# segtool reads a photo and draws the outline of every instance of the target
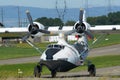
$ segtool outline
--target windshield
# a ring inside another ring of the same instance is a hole
[[[54,45],[48,45],[48,48],[53,48],[60,49],[64,49],[64,46],[62,45],[52,44]]]
[[[45,53],[46,55],[46,59],[50,59],[49,60],[53,59],[53,55],[54,55],[62,49],[64,49],[64,46],[60,45],[55,45],[57,44],[53,45],[55,44],[51,45],[48,45],[48,47]]]
[[[49,48],[50,49],[47,49],[45,53],[46,55],[46,59],[53,59],[53,55],[54,55],[62,49]]]

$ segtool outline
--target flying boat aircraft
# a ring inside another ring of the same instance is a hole
[[[108,27],[101,27],[99,26],[95,27],[91,27],[89,23],[87,23],[85,14],[85,10],[80,10],[79,20],[75,23],[72,30],[65,31],[67,30],[49,31],[44,29],[44,25],[41,25],[43,24],[37,22],[33,22],[32,18],[29,11],[27,10],[26,12],[28,19],[30,23],[27,28],[0,28],[0,34],[5,33],[22,33],[24,32],[28,34],[21,39],[24,41],[25,41],[37,50],[37,51],[41,52],[38,47],[37,47],[28,40],[29,37],[33,37],[32,38],[36,37],[40,37],[44,35],[44,34],[48,34],[49,35],[54,34],[58,35],[59,39],[57,43],[56,44],[52,44],[48,45],[46,49],[42,54],[40,58],[40,60],[36,66],[35,65],[34,72],[34,76],[36,77],[40,77],[42,72],[42,67],[45,66],[51,71],[51,73],[52,77],[56,77],[56,73],[59,72],[65,72],[77,67],[82,66],[85,62],[89,52],[90,51],[88,43],[88,39],[87,36],[89,36],[89,38],[94,39],[94,37],[90,30],[92,30],[94,32],[103,32],[103,33],[107,31],[114,32],[119,32],[120,28],[119,26],[115,27],[114,26]],[[90,76],[95,76],[96,74],[96,70],[95,65],[88,61],[88,71]],[[68,43],[66,39],[68,35],[72,35],[71,34],[76,36],[77,40],[75,43],[71,44]],[[93,40],[93,45],[97,40],[97,38],[94,42]]]
[[[29,31],[27,35],[23,37],[23,41],[27,41],[30,45],[37,49],[29,40],[27,40],[30,36],[35,37],[39,37],[45,34],[57,34],[59,35],[59,39],[57,43],[56,44],[52,44],[48,45],[46,49],[42,54],[40,58],[40,60],[38,64],[34,69],[34,76],[36,77],[40,77],[41,75],[43,65],[44,66],[46,66],[51,72],[52,77],[56,77],[56,73],[59,72],[65,72],[77,67],[82,66],[86,60],[87,56],[88,56],[89,50],[87,36],[88,36],[92,39],[94,39],[94,37],[90,31],[90,26],[86,21],[85,12],[84,10],[80,10],[79,22],[78,20],[73,27],[73,30],[65,31],[61,30],[57,31],[52,31],[44,30],[44,26],[39,23],[35,22],[33,22],[32,18],[29,11],[26,11],[27,16],[30,23],[28,29]],[[75,34],[76,35],[78,39],[77,40],[74,44],[70,44],[66,41],[66,37],[71,34]],[[96,69],[94,64],[90,63],[88,67],[88,71],[91,76],[95,76],[96,74]]]
[[[80,10],[79,19],[74,25],[72,30],[67,31],[65,30],[51,31],[45,30],[43,25],[37,22],[33,22],[32,18],[29,11],[27,10],[26,12],[28,19],[30,23],[28,26],[28,31],[29,31],[27,35],[23,37],[23,41],[25,41],[33,47],[40,52],[39,48],[38,48],[27,39],[31,36],[34,38],[35,37],[39,37],[45,34],[57,34],[59,38],[58,42],[57,43],[48,45],[46,49],[42,54],[40,58],[40,60],[36,66],[35,65],[34,72],[34,76],[36,77],[41,77],[42,67],[45,66],[51,71],[51,75],[52,77],[56,77],[56,73],[59,72],[65,72],[77,67],[81,66],[87,61],[89,75],[91,76],[95,76],[96,74],[96,69],[95,65],[91,63],[92,62],[86,60],[87,57],[90,50],[89,47],[88,43],[88,39],[87,37],[91,38],[89,39],[94,39],[94,37],[90,30],[92,30],[94,32],[100,32],[104,33],[107,32],[107,34],[111,32],[119,32],[120,30],[120,26],[113,27],[115,26],[107,27],[91,27],[89,23],[87,23],[85,14],[85,10],[81,9],[83,10]],[[75,43],[71,44],[68,43],[66,39],[68,35],[72,35],[71,34],[75,35],[77,37],[77,41]],[[92,44],[94,44],[99,39],[95,39]]]

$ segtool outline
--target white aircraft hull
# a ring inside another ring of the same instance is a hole
[[[81,62],[80,55],[78,51],[73,47],[75,46],[66,46],[68,45],[64,46],[65,47],[59,50],[58,49],[58,53],[57,51],[54,47],[54,49],[47,49],[42,55],[40,59],[40,63],[38,64],[43,65],[47,66],[50,71],[55,70],[58,72],[63,72],[68,71],[74,68],[83,64],[83,62]]]

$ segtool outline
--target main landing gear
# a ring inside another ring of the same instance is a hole
[[[38,65],[34,67],[34,77],[36,77],[40,78],[42,70],[42,65]],[[51,70],[51,77],[54,78],[55,78],[57,73],[56,70]]]
[[[96,76],[96,68],[94,64],[88,63],[88,68],[89,76]]]
[[[38,65],[34,67],[34,76],[40,78],[42,70],[42,66]]]
[[[90,62],[89,60],[88,62],[88,68],[89,76],[93,76],[92,77],[96,76],[96,69],[95,65]],[[37,64],[39,65],[35,66],[34,71],[34,76],[39,78],[41,75],[42,69],[42,65]],[[55,70],[50,70],[51,72],[51,77],[54,78],[56,77],[57,71]]]
[[[56,77],[56,73],[58,73],[54,70],[52,70],[51,73],[52,78],[55,78]]]

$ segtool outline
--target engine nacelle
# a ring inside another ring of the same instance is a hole
[[[88,29],[90,26],[87,22],[83,22],[81,25],[79,22],[80,21],[76,22],[73,28],[74,29],[76,29],[76,32],[81,34],[82,33],[83,33],[88,30]]]
[[[43,35],[43,33],[40,32],[38,30],[40,29],[44,30],[44,26],[41,24],[37,22],[33,22],[34,25],[34,28],[30,24],[28,24],[28,31],[31,33],[32,37],[39,37]],[[33,30],[34,29],[34,30]],[[32,32],[31,32],[32,31]]]

